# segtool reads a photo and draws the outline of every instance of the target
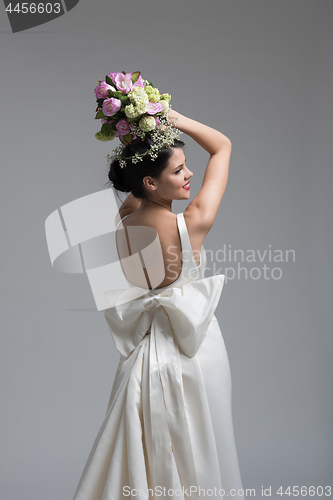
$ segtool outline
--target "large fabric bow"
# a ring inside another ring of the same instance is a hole
[[[199,476],[210,475],[210,468],[215,466],[217,461],[207,445],[194,452],[205,454],[205,471],[196,471],[185,406],[180,353],[192,359],[198,351],[213,317],[224,285],[224,275],[216,275],[195,281],[191,281],[177,287],[170,287],[158,293],[158,289],[150,291],[143,296],[130,300],[135,294],[135,289],[130,289],[106,293],[106,308],[104,314],[116,346],[124,361],[138,349],[146,346],[149,351],[149,381],[150,431],[147,436],[148,456],[151,481],[155,486],[173,487],[172,451],[175,457],[181,484],[186,488],[200,483]]]
[[[132,300],[137,290],[143,290],[136,287],[118,291],[115,296],[113,292],[106,292],[105,317],[118,350],[123,357],[127,358],[138,345],[152,326],[160,326],[165,329],[161,330],[165,338],[173,339],[171,328],[183,353],[190,357],[195,355],[203,339],[218,304],[224,283],[225,276],[221,274],[199,280],[186,283],[178,287],[171,287],[158,293],[158,289],[148,292],[141,298]]]

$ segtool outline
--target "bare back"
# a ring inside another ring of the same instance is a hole
[[[134,269],[134,263],[130,267],[126,265],[126,257],[137,254],[151,245],[157,235],[162,255],[162,260],[158,262],[158,249],[156,246],[153,259],[159,267],[159,274],[164,273],[164,279],[155,288],[161,288],[169,285],[176,281],[179,277],[182,269],[182,249],[180,236],[177,223],[177,215],[167,210],[150,209],[142,212],[136,211],[128,215],[118,226],[116,233],[116,241],[119,258],[121,259],[124,273],[129,282],[136,286],[144,288],[151,288],[151,284],[143,260],[138,258],[136,261],[136,269]],[[190,229],[191,223],[191,218],[184,211],[184,217],[192,248],[195,261],[199,267],[201,249],[206,233],[196,231],[196,225]]]

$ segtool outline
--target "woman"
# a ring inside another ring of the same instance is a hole
[[[120,359],[105,419],[96,439],[73,500],[104,500],[138,496],[149,499],[160,497],[175,498],[228,497],[243,499],[241,480],[234,438],[231,409],[231,384],[229,362],[218,322],[214,314],[223,287],[224,275],[204,277],[206,258],[202,242],[212,227],[227,184],[231,147],[231,142],[224,134],[171,110],[168,118],[178,130],[190,136],[210,154],[200,191],[187,206],[184,212],[176,215],[171,210],[172,200],[189,200],[192,171],[187,167],[181,141],[175,140],[171,146],[160,149],[154,160],[146,154],[152,144],[149,140],[136,139],[124,148],[123,158],[127,158],[125,168],[116,159],[111,164],[109,178],[114,188],[124,192],[131,192],[119,209],[117,237],[117,245],[123,271],[130,286],[105,311],[105,317],[120,355]],[[131,160],[138,151],[144,159],[136,163]],[[161,250],[162,260],[157,255]]]
[[[186,166],[184,153],[181,146],[185,144],[180,141],[175,141],[176,147],[167,149],[171,150],[170,158],[163,158],[162,163],[147,161],[155,174],[142,176],[150,171],[146,165],[134,164],[131,169],[122,169],[115,163],[111,168],[109,177],[115,188],[132,192],[121,206],[116,220],[116,224],[126,216],[125,229],[128,225],[152,227],[157,231],[161,244],[165,265],[165,278],[158,286],[162,287],[171,284],[179,276],[181,267],[180,248],[180,243],[177,231],[176,216],[172,212],[171,207],[173,199],[186,200],[190,198],[190,180],[193,174]],[[196,262],[199,266],[201,248],[204,240],[213,225],[218,210],[227,184],[231,147],[231,142],[225,135],[207,126],[181,115],[173,110],[169,110],[169,119],[177,118],[176,128],[190,136],[211,155],[206,169],[202,186],[198,194],[188,205],[184,212],[184,216]],[[118,252],[122,258],[128,256],[128,248],[125,234],[122,230],[117,238]],[[141,283],[137,280],[135,284],[143,287],[147,286],[144,279]]]

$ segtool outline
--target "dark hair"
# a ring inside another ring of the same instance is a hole
[[[152,176],[155,180],[159,178],[163,171],[167,166],[169,160],[172,155],[172,148],[182,147],[186,144],[182,141],[176,139],[172,145],[168,147],[164,147],[160,150],[156,159],[153,161],[149,154],[144,155],[142,161],[133,164],[131,160],[126,160],[126,166],[121,168],[118,160],[112,161],[108,175],[110,183],[115,190],[128,193],[131,192],[135,197],[143,199],[148,199],[144,188],[143,179],[146,176]],[[123,156],[126,157],[132,156],[136,153],[143,153],[149,150],[153,142],[147,137],[143,142],[141,138],[137,138],[124,148]]]

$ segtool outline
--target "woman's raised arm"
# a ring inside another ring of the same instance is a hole
[[[169,119],[172,123],[174,116],[177,120],[174,126],[191,137],[204,149],[211,155],[206,168],[201,188],[199,192],[189,204],[184,213],[191,219],[198,230],[207,233],[211,228],[213,224],[223,197],[226,187],[228,178],[230,158],[232,147],[230,139],[219,131],[184,116],[173,110],[169,110]]]

